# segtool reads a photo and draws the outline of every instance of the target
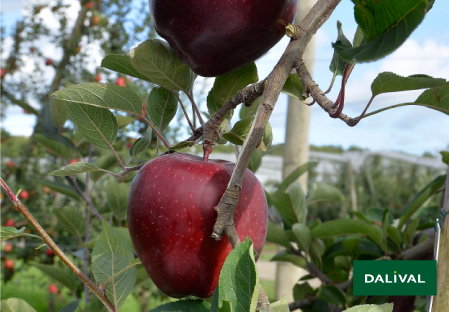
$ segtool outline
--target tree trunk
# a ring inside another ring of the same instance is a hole
[[[295,98],[289,97],[286,128],[283,171],[283,176],[284,180],[294,169],[308,161],[309,153],[309,141],[310,107]],[[279,300],[284,295],[288,302],[293,302],[293,297],[292,288],[296,284],[300,277],[307,274],[305,270],[288,263],[278,262],[276,273],[276,296]],[[315,0],[299,0],[297,14],[295,21],[295,25],[300,22],[315,3]],[[315,40],[313,37],[304,54],[303,59],[310,72],[313,73],[313,65]],[[307,173],[302,175],[299,179],[305,193],[307,193],[307,182],[308,176]]]

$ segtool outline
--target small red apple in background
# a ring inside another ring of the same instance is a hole
[[[53,257],[55,254],[53,250],[48,248],[47,250],[46,248],[46,253],[49,257]]]
[[[52,65],[53,64],[53,60],[51,59],[46,59],[45,61],[45,65],[48,66]]]
[[[69,163],[72,164],[76,163],[79,161],[76,159],[71,159]]]
[[[77,53],[81,52],[81,48],[82,50],[81,46],[79,46],[75,49],[74,53],[75,51],[75,54],[79,54]]]
[[[51,191],[52,190],[48,187],[44,187],[44,192],[45,194],[49,194]]]
[[[12,244],[9,244],[9,243],[5,245],[4,249],[5,253],[9,253],[12,249],[13,248]]]
[[[4,68],[1,68],[0,73],[0,78],[3,79],[6,74],[7,73],[9,72],[8,69]]]
[[[15,167],[15,163],[11,160],[10,159],[7,163],[6,161],[6,166],[9,168],[14,168]]]
[[[19,199],[20,198],[24,200],[28,199],[29,197],[29,192],[25,190],[22,190],[19,195]]]
[[[9,270],[13,270],[14,268],[14,261],[10,259],[7,259],[3,262],[5,263],[5,267]]]
[[[30,53],[34,53],[36,50],[36,48],[34,47],[30,47],[29,49]]]
[[[122,87],[126,87],[126,83],[124,78],[122,77],[118,77],[115,84]]]
[[[87,2],[84,6],[89,10],[93,9],[94,7],[94,3],[92,2]]]
[[[23,113],[26,114],[30,114],[28,110],[24,109],[23,108]]]
[[[14,227],[15,223],[16,222],[12,219],[7,219],[6,223],[5,221],[5,226],[10,227]]]
[[[190,66],[193,71],[202,76],[208,77],[222,75],[254,61],[274,46],[285,34],[285,28],[287,24],[293,21],[296,11],[298,0],[256,0],[246,1],[224,0],[217,1],[177,0],[149,0],[150,9],[155,29],[160,36],[167,40],[171,47],[175,50],[182,62]]]
[[[58,293],[59,289],[58,288],[55,284],[50,284],[48,289],[50,293],[54,294]]]
[[[96,82],[100,82],[102,79],[101,75],[100,74],[96,74],[95,76],[95,80]]]
[[[218,243],[211,238],[217,214],[214,208],[219,202],[229,182],[235,163],[219,160],[211,160],[204,162],[201,157],[180,153],[176,153],[157,157],[146,164],[138,173],[133,181],[128,200],[128,226],[135,250],[154,283],[166,294],[173,297],[181,297],[192,295],[205,298],[211,296],[217,286],[222,265],[232,248],[226,235]],[[246,169],[234,219],[237,232],[242,242],[248,235],[253,242],[258,255],[260,255],[267,234],[267,203],[262,186],[253,173]]]
[[[100,24],[101,19],[100,16],[96,15],[92,16],[92,17],[90,21],[90,24],[93,26]]]

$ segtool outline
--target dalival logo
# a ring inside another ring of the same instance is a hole
[[[417,274],[417,278],[412,274],[408,274],[400,275],[402,274],[397,274],[397,271],[394,271],[394,274],[391,279],[390,275],[386,274],[385,273],[384,278],[381,274],[377,274],[377,276],[370,274],[365,274],[365,283],[426,283],[425,281],[421,280],[421,274]]]

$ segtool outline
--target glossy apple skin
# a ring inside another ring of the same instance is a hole
[[[177,53],[180,59],[196,73],[202,76],[211,77],[222,75],[254,61],[274,46],[285,34],[285,26],[293,21],[296,11],[298,0],[167,0],[149,0],[150,9],[155,29],[160,36],[167,40],[170,45]]]
[[[141,169],[133,180],[128,201],[128,225],[133,245],[143,265],[158,288],[169,296],[179,298],[190,295],[206,298],[212,295],[218,283],[220,271],[225,260],[232,248],[226,235],[218,243],[211,238],[217,214],[214,208],[219,202],[227,186],[234,166],[230,161],[210,160],[206,164],[200,157],[181,153],[176,153],[157,157],[150,161]],[[265,195],[260,183],[252,172],[246,170],[234,219],[237,232],[242,242],[248,235],[253,242],[258,256],[261,251],[267,234],[267,204]]]

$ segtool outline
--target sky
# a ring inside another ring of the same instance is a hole
[[[333,119],[317,105],[313,105],[311,109],[310,144],[317,145],[337,145],[347,148],[353,145],[375,151],[398,151],[420,156],[425,152],[436,154],[440,151],[449,149],[449,116],[424,107],[412,106],[397,108],[363,119],[356,127],[349,127],[339,119]],[[426,16],[421,24],[401,47],[389,56],[377,62],[356,65],[347,85],[344,113],[354,118],[361,113],[371,97],[371,83],[380,72],[390,71],[403,76],[415,74],[426,74],[433,77],[449,79],[449,24],[446,19],[449,11],[449,1],[437,0],[433,8]],[[337,33],[337,20],[342,21],[344,34],[351,42],[357,26],[354,19],[352,1],[343,0],[330,18],[316,34],[316,44],[313,77],[324,91],[328,88],[333,74],[328,69],[333,53],[331,43],[336,41]],[[2,122],[2,127],[15,135],[30,135],[36,119],[30,115],[24,115],[21,108],[11,107],[6,112],[6,117]],[[284,143],[287,102],[287,95],[281,95],[270,119],[273,130],[274,143]],[[423,90],[409,92],[391,93],[380,95],[374,100],[368,112],[390,105],[414,101]],[[288,38],[284,38],[278,45],[256,62],[260,79],[266,77],[274,66],[288,43]],[[2,0],[2,9],[11,8],[7,13],[2,13],[2,25],[6,25],[8,33],[15,20],[21,18],[22,10],[15,8],[20,1]],[[337,78],[336,85],[328,97],[334,101],[338,93],[338,86],[341,80]]]

